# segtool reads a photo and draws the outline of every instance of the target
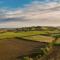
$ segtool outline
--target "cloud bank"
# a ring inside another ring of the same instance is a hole
[[[59,4],[58,0],[53,0],[51,3],[51,0],[46,0],[45,2],[41,1],[43,2],[39,1],[34,0],[34,1],[29,4],[24,5],[24,8],[18,8],[14,9],[2,8],[0,10],[0,27],[2,28],[6,27],[9,28],[7,27],[13,28],[11,27],[15,28],[13,27],[19,27],[32,26],[39,26],[37,25],[42,26],[60,26],[60,2]]]

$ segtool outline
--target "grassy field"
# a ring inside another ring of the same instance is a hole
[[[33,35],[43,34],[47,32],[35,31],[28,31],[26,32],[10,32],[0,33],[0,39],[11,38],[17,37],[21,37]]]
[[[45,44],[40,42],[34,42],[35,40],[33,42],[33,38],[31,42],[29,39],[33,36],[38,35],[46,33],[47,32],[35,31],[28,31],[26,32],[8,32],[0,33],[0,60],[19,60],[19,58],[18,57],[25,54],[29,54],[33,52],[30,51],[34,50],[33,51],[38,48],[41,48],[41,46],[45,46]],[[21,39],[15,39],[15,37],[21,37],[26,39],[27,36],[29,38],[28,41]],[[31,37],[30,38],[30,36],[31,36]],[[37,41],[37,40],[36,39],[36,41]]]
[[[56,34],[53,33],[59,34],[58,33],[54,31],[55,32],[49,31],[23,31],[19,32],[8,32],[0,33],[0,60],[21,60],[18,58],[16,58],[24,54],[28,54],[33,53],[31,51],[33,50],[34,53],[35,49],[37,49],[38,47],[38,49],[42,47],[43,47],[47,44],[46,43],[51,43],[55,38],[52,36]],[[58,40],[57,40],[55,45],[60,45],[60,38],[59,36]],[[43,42],[47,42],[45,43]],[[58,48],[57,47],[57,49],[58,49]],[[44,45],[44,46],[43,46],[43,45]]]
[[[23,32],[8,32],[0,33],[0,40],[3,40],[8,39],[8,40],[12,38],[19,37],[29,40],[37,41],[46,42],[52,42],[54,39],[54,37],[50,36],[45,36],[45,35],[50,33],[51,35],[53,35],[51,31],[25,31],[27,32],[21,31]],[[59,39],[56,41],[60,43],[60,39]],[[44,35],[42,34],[46,34]],[[48,33],[48,32],[49,32],[49,33]]]
[[[19,37],[21,39],[22,38],[26,40],[29,40],[42,42],[48,42],[49,43],[53,41],[55,39],[53,37],[45,36],[40,35],[43,34],[47,34],[47,32],[45,31],[29,31],[25,32],[7,32],[0,34],[0,40],[3,40],[8,39],[8,40],[13,38],[14,39],[16,38],[14,37]]]

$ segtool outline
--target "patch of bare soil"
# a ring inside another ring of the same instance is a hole
[[[46,43],[39,42],[29,41],[22,40],[14,39],[8,39],[10,40],[6,39],[8,40],[0,40],[0,60],[18,60],[17,57],[25,54],[30,54],[31,52],[29,51],[31,51],[37,47],[42,47],[46,45]]]

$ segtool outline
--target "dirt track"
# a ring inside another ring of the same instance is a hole
[[[45,45],[46,43],[37,42],[29,41],[19,40],[15,39],[12,39],[8,40],[0,40],[0,60],[18,60],[17,57],[23,55],[23,54],[27,54],[32,53],[30,51],[37,47],[40,47]]]

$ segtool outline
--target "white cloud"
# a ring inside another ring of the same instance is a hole
[[[60,4],[59,4],[56,2],[52,2],[48,3],[50,2],[43,4],[42,2],[42,5],[39,1],[35,1],[35,2],[30,3],[32,4],[25,5],[25,8],[21,8],[23,9],[19,8],[15,10],[7,10],[9,9],[5,10],[7,9],[1,11],[0,9],[0,13],[2,12],[2,14],[0,14],[0,18],[1,19],[6,19],[10,18],[8,19],[12,18],[16,18],[15,20],[11,19],[13,20],[9,21],[4,22],[4,20],[1,24],[0,22],[0,26],[4,27],[2,26],[6,27],[17,27],[21,26],[19,27],[24,26],[28,26],[37,25],[41,25],[54,26],[60,26]],[[18,20],[18,21],[17,22],[17,20]],[[8,25],[9,26],[7,26],[7,25]]]

